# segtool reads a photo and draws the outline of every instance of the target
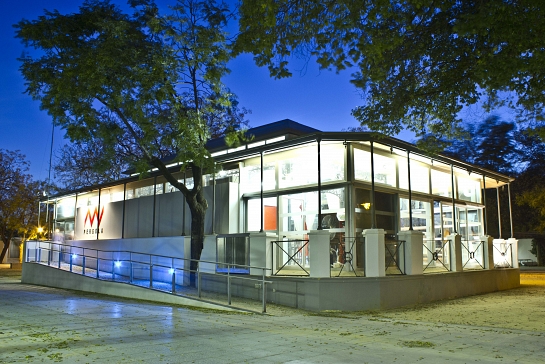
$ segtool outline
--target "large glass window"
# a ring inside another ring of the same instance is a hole
[[[124,191],[124,186],[122,185],[117,185],[119,186],[115,186],[101,189],[101,194],[100,201],[101,199],[101,204],[106,203],[113,202],[122,201],[124,197],[123,193]]]
[[[98,190],[93,192],[85,193],[81,194],[77,196],[77,208],[98,205],[99,201]]]
[[[330,229],[331,233],[344,232],[345,204],[344,188],[339,189],[323,190],[321,198],[321,210],[322,218],[320,222],[318,220],[318,191],[284,195],[279,197],[279,208],[280,212],[279,221],[279,234],[288,238],[301,239],[311,230],[316,230],[320,223],[323,229]]]
[[[376,183],[388,185],[394,187],[396,186],[396,160],[391,156],[386,156],[376,153],[373,155],[374,167],[374,182]],[[358,149],[354,149],[354,156],[355,178],[361,180],[371,182],[371,153],[369,152]]]
[[[306,146],[306,147],[297,148],[274,155],[279,159],[279,187],[282,188],[301,186],[312,184],[317,184],[317,165],[318,161],[317,156],[317,145]]]
[[[186,188],[190,190],[193,189],[194,185],[194,182],[193,177],[188,177],[186,178],[185,179],[185,184]],[[166,182],[164,187],[165,193],[176,192],[179,190],[173,186],[168,182]],[[178,182],[184,183],[184,179],[182,178],[177,180],[180,181]]]
[[[127,184],[126,197],[127,200],[137,198],[148,196],[154,196],[154,187],[155,189],[154,179],[150,178],[145,180],[133,182]]]
[[[252,192],[256,192],[261,190],[261,166],[259,160],[254,160],[253,163],[257,162],[260,164],[254,164],[245,166],[241,170],[241,192],[244,193]],[[264,163],[263,182],[263,190],[273,190],[276,188],[275,167],[275,163]]]
[[[480,208],[468,206],[462,207],[457,207],[458,215],[458,220],[459,232],[461,236],[462,240],[473,241],[480,241],[482,234],[483,236],[482,215],[482,209]]]
[[[375,192],[375,208],[376,222],[375,227],[380,228],[385,230],[387,234],[393,234],[397,232],[396,215],[397,217],[396,208],[395,195],[381,192]],[[366,229],[372,228],[372,210],[371,191],[364,189],[356,189],[355,204],[356,232],[358,233]]]
[[[429,194],[429,168],[426,166],[411,160],[411,190],[424,193]],[[401,159],[398,165],[399,173],[399,185],[401,189],[409,189],[408,180],[408,168],[407,164],[406,159]]]
[[[340,181],[345,180],[345,147],[341,144],[337,143],[333,144],[322,143],[320,147],[321,151],[320,155],[321,179],[321,183],[332,181]]]
[[[462,263],[464,269],[484,269],[484,248],[480,237],[483,235],[482,226],[482,209],[470,206],[456,207],[457,213],[458,232],[461,236],[462,251]]]
[[[56,206],[57,211],[56,212],[56,219],[58,220],[62,220],[68,218],[73,218],[75,215],[76,198],[75,196],[73,197],[63,198],[57,201]]]
[[[458,198],[461,200],[480,203],[481,201],[481,185],[480,181],[462,177],[458,176],[457,180],[458,184]]]
[[[263,226],[265,231],[277,231],[277,220],[278,216],[277,201],[276,197],[263,198],[263,207],[264,217]],[[261,207],[260,205],[261,199],[257,198],[248,200],[247,207],[247,231],[260,231],[261,227]]]
[[[384,184],[395,187],[397,183],[396,180],[396,160],[391,157],[378,154],[374,154],[374,167],[375,183],[379,183]]]
[[[413,230],[425,233],[427,239],[433,239],[433,227],[431,207],[431,203],[423,201],[412,200],[409,207],[409,200],[404,198],[400,198],[400,231],[408,231],[410,227],[410,216],[409,211],[412,210],[412,216]]]
[[[318,196],[317,191],[283,195],[279,197],[279,235],[282,241],[278,242],[274,255],[274,264],[277,270],[281,268],[282,274],[298,274],[310,267],[310,255],[313,249],[312,242],[307,243],[309,230],[317,230],[320,225],[324,229],[330,230],[330,259],[331,265],[344,263],[344,234],[345,212],[345,188],[326,190],[321,191],[321,219],[319,219]],[[294,269],[294,273],[287,272]]]
[[[371,182],[371,153],[360,149],[354,149],[354,173],[356,179],[364,181]]]
[[[451,197],[453,196],[451,174],[432,169],[431,173],[432,185],[432,194],[440,196]]]

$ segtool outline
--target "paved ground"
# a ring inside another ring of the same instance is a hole
[[[391,311],[348,313],[334,312],[315,314],[269,305],[270,315],[224,313],[190,309],[20,284],[19,271],[2,269],[0,273],[0,363],[62,362],[67,363],[123,363],[128,362],[165,363],[430,363],[501,363],[545,363],[545,273],[522,273],[523,287],[515,290]],[[534,319],[532,325],[520,326],[529,317]]]

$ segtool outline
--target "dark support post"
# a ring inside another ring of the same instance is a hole
[[[485,176],[483,173],[483,196],[484,214],[484,235],[487,236],[488,234],[487,227],[488,223],[487,219],[487,215],[486,196],[486,187]]]
[[[56,228],[57,208],[57,204],[58,200],[56,198],[55,200],[53,213],[52,224],[52,231],[55,232],[56,232]]]
[[[99,240],[99,236],[101,217],[100,219],[101,199],[101,188],[99,188],[98,193],[98,207],[96,219],[97,219],[97,231],[96,236],[97,240]]]
[[[215,177],[216,173],[216,164],[214,161],[213,178],[213,184],[212,213],[212,234],[215,234],[215,219],[216,207],[215,209],[216,203],[216,181]]]
[[[497,200],[498,218],[499,235],[499,239],[503,238],[502,237],[502,232],[501,219],[501,215],[500,200],[499,187],[496,187],[497,196]]]
[[[41,207],[41,203],[42,202],[38,201],[38,222],[37,226],[40,227],[44,228],[41,226],[40,219]],[[75,211],[77,211],[76,209]]]
[[[322,225],[321,204],[321,145],[320,147],[321,142],[321,138],[317,138],[317,149],[318,155],[317,153],[318,161],[318,230],[322,230]]]
[[[408,209],[409,207],[409,221],[410,225],[409,226],[409,230],[411,231],[413,230],[412,209],[412,199],[411,178],[410,157],[410,153],[407,149],[407,158],[408,178],[408,186],[409,200],[409,204]]]
[[[455,196],[455,188],[454,175],[453,164],[451,164],[451,179],[452,199],[452,211],[453,225],[454,233],[457,233],[457,226],[456,215]]]
[[[510,186],[510,182],[507,184],[508,188],[508,196],[509,208],[510,226],[510,233],[511,233],[510,237],[513,238],[514,236],[513,228],[512,209],[511,199]],[[537,243],[536,245],[538,245]]]
[[[263,188],[264,178],[264,155],[263,150],[260,154],[260,198],[261,210],[260,208],[261,213],[260,228],[260,232],[264,232],[264,207],[263,196],[263,192],[264,186]]]
[[[46,203],[46,209],[45,213],[46,213],[45,219],[46,231],[46,238],[48,234],[49,236],[49,240],[51,240],[51,233],[49,223],[49,194]]]
[[[153,205],[152,224],[152,237],[155,237],[156,215],[156,201],[157,181],[157,176],[155,176],[154,179],[154,186],[153,201]]]
[[[78,215],[77,214],[77,209],[78,195],[76,192],[75,197],[74,212],[74,216]],[[75,219],[74,217],[74,240],[77,230],[78,226],[76,217]]]
[[[186,234],[185,226],[186,212],[186,204],[187,206],[186,198],[187,197],[183,196],[184,201],[183,206],[182,220],[183,218],[182,225],[182,236],[185,236]],[[184,169],[184,184],[187,188],[186,179],[186,173],[187,173]]]
[[[376,219],[375,198],[375,191],[374,170],[374,146],[373,141],[370,142],[371,148],[371,203],[372,225],[372,229],[376,229]]]
[[[126,200],[127,185],[125,182],[124,184],[123,198],[122,213],[122,223],[121,238],[124,238],[125,218]]]
[[[347,211],[351,211],[352,213],[355,211],[354,208],[355,201],[353,200],[355,196],[353,184],[354,179],[353,168],[354,165],[352,145],[345,140],[343,143],[345,147],[346,179],[349,183],[346,188],[347,197],[346,198],[346,205]],[[355,223],[350,218],[346,218],[345,231],[350,231],[354,232]],[[351,236],[356,236],[356,234],[352,233]],[[347,214],[346,216],[351,216]]]

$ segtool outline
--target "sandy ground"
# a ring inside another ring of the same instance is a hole
[[[521,272],[521,287],[516,289],[434,303],[406,308],[396,309],[378,312],[373,313],[378,316],[400,320],[428,322],[440,324],[456,324],[511,329],[518,329],[534,331],[545,331],[545,272],[539,273]]]
[[[390,310],[366,312],[346,312],[341,315],[345,317],[369,316],[386,318],[398,321],[419,321],[424,323],[468,325],[472,326],[527,330],[545,332],[545,272],[521,272],[521,287],[516,289],[457,299]],[[301,311],[276,305],[268,305],[268,313],[274,315],[287,315],[301,313]],[[0,269],[0,276],[20,278],[21,270],[5,269]],[[330,313],[334,315],[341,313]]]

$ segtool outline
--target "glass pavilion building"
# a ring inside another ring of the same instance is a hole
[[[360,132],[321,132],[288,119],[248,130],[253,140],[237,148],[228,148],[222,139],[210,141],[207,146],[219,167],[217,173],[204,176],[205,195],[209,204],[204,232],[208,234],[202,258],[219,262],[208,269],[221,271],[223,262],[268,267],[268,275],[277,282],[321,278],[336,284],[349,279],[352,286],[361,277],[382,277],[390,279],[412,276],[434,276],[438,273],[470,272],[517,271],[495,279],[495,288],[444,293],[446,297],[510,288],[518,284],[512,273],[518,275],[515,239],[497,239],[487,236],[487,208],[497,209],[500,214],[510,214],[510,206],[487,206],[483,189],[497,189],[514,181],[510,177],[441,155],[430,156],[409,143],[393,138]],[[190,231],[190,214],[181,192],[174,190],[162,176],[152,171],[149,178],[141,179],[137,176],[52,197],[43,203],[54,204],[54,241],[91,247],[115,242],[124,249],[137,251],[142,245],[155,246],[153,251],[160,252],[162,238],[187,236]],[[270,300],[300,307],[327,309],[339,307],[334,304],[293,304],[271,291]],[[181,171],[175,174],[191,189],[193,181],[190,173]],[[181,166],[174,164],[168,167],[179,171]],[[379,302],[380,307],[395,306]],[[505,285],[499,284],[501,280],[512,282]]]

